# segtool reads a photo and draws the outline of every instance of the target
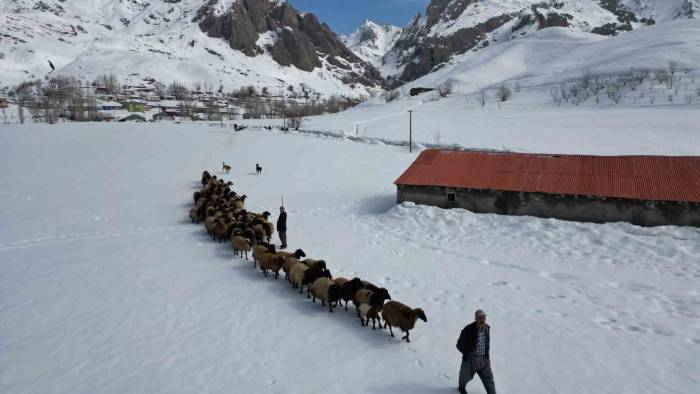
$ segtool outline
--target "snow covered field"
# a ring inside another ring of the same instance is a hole
[[[60,124],[4,127],[0,133],[0,393],[298,393],[453,393],[456,387],[460,357],[454,346],[459,333],[478,307],[486,310],[492,329],[492,363],[499,393],[690,393],[698,387],[700,364],[700,230],[676,227],[642,228],[626,224],[597,225],[530,218],[475,214],[406,204],[396,207],[394,181],[415,157],[399,147],[249,130],[238,133],[214,127],[186,125]],[[302,247],[310,257],[325,258],[334,276],[360,276],[388,288],[394,299],[425,310],[429,323],[417,322],[410,345],[381,331],[361,327],[353,312],[331,313],[292,290],[285,281],[264,277],[249,262],[234,258],[231,247],[210,242],[202,226],[188,223],[187,211],[202,169],[217,170],[224,159],[231,164],[235,189],[248,195],[251,210],[276,212],[282,194],[289,212],[289,240],[291,248]],[[631,147],[617,139],[601,141],[601,153],[656,146],[656,153],[698,153],[687,128],[685,136],[663,135]],[[521,150],[541,149],[540,141],[525,134],[514,144]],[[470,393],[484,392],[477,377],[469,386]],[[265,168],[262,176],[253,175],[256,161]],[[595,131],[586,136],[593,141],[603,138]],[[572,142],[555,139],[555,149]],[[581,150],[594,151],[596,146],[587,143]]]

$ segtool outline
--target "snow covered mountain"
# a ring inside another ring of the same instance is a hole
[[[531,34],[539,30],[550,27],[563,27],[571,31],[588,32],[610,36],[645,26],[681,18],[693,18],[700,10],[700,0],[492,0],[487,2],[472,0],[432,0],[427,8],[425,16],[417,15],[408,26],[403,29],[400,37],[383,59],[386,69],[393,67],[393,74],[406,81],[414,80],[443,66],[456,55]]]
[[[113,72],[125,82],[152,78],[166,82],[175,80],[190,85],[198,82],[230,89],[249,85],[266,86],[274,93],[291,85],[297,86],[301,84],[323,94],[341,94],[356,96],[381,87],[383,81],[375,69],[348,50],[328,26],[309,13],[301,14],[284,0],[165,0],[157,1],[135,0],[6,0],[0,3],[0,62],[3,71],[0,75],[0,86],[9,86],[27,80],[46,77],[51,71],[48,60],[56,67],[55,73],[74,75],[91,82],[97,75]]]
[[[383,68],[386,65],[383,59],[385,54],[391,49],[401,34],[402,28],[388,24],[379,24],[366,19],[354,32],[346,36],[340,36],[343,43],[360,58],[370,63],[384,75]]]

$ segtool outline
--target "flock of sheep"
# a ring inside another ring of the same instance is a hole
[[[392,326],[400,329],[407,334],[402,338],[409,342],[409,332],[414,326],[417,319],[428,322],[424,312],[421,308],[412,308],[391,299],[388,290],[358,278],[349,279],[340,277],[333,278],[325,261],[307,258],[303,250],[297,249],[294,253],[279,251],[270,243],[274,230],[273,224],[268,221],[270,212],[256,213],[245,210],[246,197],[231,190],[232,182],[224,181],[204,170],[201,177],[202,189],[194,192],[193,198],[195,205],[190,211],[189,216],[193,223],[203,222],[208,234],[219,243],[228,242],[232,243],[235,254],[248,260],[248,253],[252,252],[253,268],[259,267],[265,276],[270,272],[277,279],[281,270],[294,289],[298,289],[301,294],[306,286],[307,298],[320,299],[323,306],[327,304],[331,314],[334,307],[345,305],[346,312],[349,302],[352,301],[362,325],[367,327],[371,319],[374,330],[377,322],[380,328],[388,327],[393,338]]]

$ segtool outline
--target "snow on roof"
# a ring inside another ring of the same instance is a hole
[[[120,108],[123,107],[121,103],[113,101],[105,101],[107,102],[102,102],[100,105],[103,107],[116,107]]]

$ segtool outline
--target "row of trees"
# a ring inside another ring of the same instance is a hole
[[[217,101],[232,103],[243,110],[248,118],[294,118],[339,112],[365,101],[365,97],[351,98],[337,95],[323,98],[304,99],[304,104],[298,99],[290,99],[283,96],[273,97],[269,95],[268,88],[264,87],[259,91],[253,86],[244,87],[228,94],[221,94],[215,99],[210,98],[200,101],[197,91],[189,90],[184,84],[175,81],[167,85],[154,81],[150,86],[155,86],[154,93],[160,96],[171,95],[179,101],[178,112],[193,119],[218,119],[222,116]],[[74,77],[64,76],[57,76],[45,82],[40,79],[21,83],[10,92],[17,104],[18,120],[23,124],[28,112],[36,119],[49,123],[54,123],[60,118],[75,121],[98,121],[102,119],[95,96],[92,92],[98,87],[108,94],[124,94],[124,90],[116,76],[112,74],[105,74],[97,77],[90,86],[83,86],[79,80]],[[302,87],[300,93],[309,91],[306,87]],[[194,88],[200,89],[201,85]]]

